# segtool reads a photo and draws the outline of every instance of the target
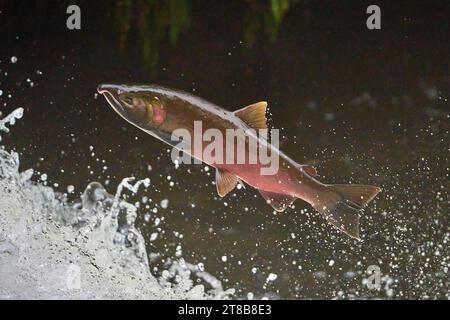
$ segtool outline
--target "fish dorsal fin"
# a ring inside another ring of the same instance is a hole
[[[267,129],[266,116],[267,102],[261,101],[238,110],[233,113],[250,127],[256,129]]]
[[[319,176],[318,175],[316,168],[310,165],[302,165],[299,167],[303,170],[309,175],[313,177]]]
[[[283,212],[284,211],[293,203],[296,198],[288,195],[281,194],[269,192],[261,190],[259,190],[259,191],[262,196],[266,201],[269,204],[273,207],[273,209],[279,212]]]
[[[216,185],[217,191],[220,197],[225,197],[228,193],[234,189],[238,181],[238,178],[234,175],[226,171],[225,171],[218,169],[216,171]]]

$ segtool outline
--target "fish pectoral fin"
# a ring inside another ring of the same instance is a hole
[[[261,190],[259,190],[259,191],[262,196],[266,201],[269,204],[278,212],[282,212],[284,211],[295,201],[296,197],[291,196],[283,194],[269,192]]]
[[[216,169],[216,185],[217,191],[220,197],[225,197],[228,193],[234,189],[238,182],[238,178],[234,175],[226,171],[218,169]]]
[[[310,165],[302,165],[299,167],[303,170],[309,175],[313,177],[319,176],[318,175],[316,168]]]
[[[256,103],[243,108],[234,112],[235,115],[243,121],[250,127],[256,129],[267,129],[267,121],[266,116],[267,102],[263,101]]]

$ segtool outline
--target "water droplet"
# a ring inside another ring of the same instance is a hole
[[[158,235],[158,233],[152,233],[150,237],[150,240],[151,242],[156,240]]]
[[[267,278],[268,283],[270,281],[275,281],[277,279],[277,275],[273,273],[270,273],[268,277]]]
[[[166,209],[168,208],[169,200],[167,199],[163,199],[160,203],[161,208]]]

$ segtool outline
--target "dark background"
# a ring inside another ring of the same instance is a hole
[[[153,201],[141,206],[138,226],[148,241],[148,250],[161,255],[151,268],[158,275],[167,259],[175,257],[176,246],[181,245],[183,257],[191,263],[201,263],[227,287],[237,288],[239,297],[252,292],[258,297],[265,293],[284,298],[374,297],[411,298],[446,298],[449,292],[448,155],[449,150],[450,34],[449,21],[450,5],[448,1],[260,1],[197,1],[179,0],[157,1],[4,1],[0,2],[0,91],[0,109],[3,115],[20,106],[25,108],[25,116],[3,140],[6,146],[20,152],[22,169],[35,168],[37,181],[42,173],[48,174],[48,184],[63,193],[68,185],[75,185],[75,193],[67,196],[76,199],[90,181],[100,181],[112,194],[123,177],[150,177],[152,185],[130,201],[138,201],[145,195]],[[238,190],[224,199],[218,199],[212,180],[215,173],[200,166],[185,166],[175,169],[165,145],[130,126],[114,113],[103,98],[95,96],[98,83],[127,81],[159,84],[190,91],[227,109],[234,110],[260,100],[268,100],[273,127],[283,129],[282,149],[293,159],[314,164],[318,169],[321,181],[329,183],[367,183],[381,186],[383,191],[362,216],[362,242],[353,241],[330,227],[306,204],[299,200],[284,215],[274,215],[256,191],[249,188]],[[368,290],[361,282],[369,265],[379,265],[384,276],[381,291]],[[82,30],[70,31],[66,28],[66,7],[73,2],[82,8]],[[366,7],[371,4],[380,5],[383,29],[371,31],[366,28]],[[279,275],[275,282],[265,283],[269,272]],[[159,206],[161,199],[170,200],[166,210]],[[156,241],[150,242],[150,234],[159,233]],[[157,217],[164,219],[157,227],[154,222]],[[17,56],[17,63],[10,63],[11,56]]]

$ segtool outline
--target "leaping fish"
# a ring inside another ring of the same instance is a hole
[[[259,190],[260,194],[276,211],[283,212],[298,198],[307,202],[335,227],[354,239],[360,239],[359,224],[359,212],[382,190],[378,187],[369,185],[339,184],[325,184],[318,181],[316,169],[312,166],[298,164],[272,144],[264,137],[246,132],[245,149],[249,154],[251,144],[263,145],[269,148],[271,153],[279,156],[279,167],[275,174],[265,175],[261,174],[261,163],[252,163],[230,164],[225,161],[215,162],[203,157],[191,147],[182,150],[189,155],[202,161],[216,169],[216,186],[218,194],[223,198],[235,188],[238,182],[242,181]],[[199,120],[202,124],[202,133],[212,128],[226,134],[227,129],[267,129],[266,120],[267,103],[263,101],[248,106],[234,112],[228,111],[210,102],[189,93],[154,85],[100,84],[97,89],[120,116],[136,127],[176,148],[178,144],[173,138],[173,133],[178,129],[182,129],[194,136],[194,123]],[[223,144],[223,155],[234,151],[226,150],[228,145]],[[184,141],[189,145],[194,141]]]

